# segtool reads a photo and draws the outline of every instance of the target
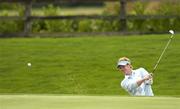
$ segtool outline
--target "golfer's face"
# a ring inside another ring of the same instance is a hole
[[[123,66],[119,66],[119,70],[126,74],[127,72],[128,74],[131,70],[131,69],[130,65],[125,65]]]

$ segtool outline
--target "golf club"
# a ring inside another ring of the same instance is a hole
[[[165,47],[157,61],[153,69],[152,73],[153,75],[157,67],[163,56],[171,41],[174,35],[174,31],[173,30],[169,30],[169,32],[171,35],[171,36]]]

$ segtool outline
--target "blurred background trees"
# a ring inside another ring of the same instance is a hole
[[[109,20],[101,19],[66,19],[62,20],[34,20],[32,23],[32,32],[35,33],[58,32],[117,32],[121,31],[120,23],[121,23],[119,19],[113,19]],[[91,3],[86,3],[76,2],[75,3],[47,4],[33,4],[32,9],[31,16],[61,16],[84,15],[95,15],[110,16],[108,15],[118,16],[120,13],[120,3],[118,2]],[[126,10],[128,15],[136,16],[137,15],[157,15],[180,16],[180,2],[176,1],[168,1],[163,1],[140,2],[128,2]],[[159,19],[149,18],[147,19],[127,19],[127,31],[138,31],[146,33],[147,32],[162,32],[170,30],[168,29],[173,29],[180,32],[180,22],[179,18],[165,18]],[[0,16],[23,16],[24,12],[24,6],[19,3],[7,4],[9,3],[0,3]],[[20,20],[0,20],[0,33],[19,32],[23,30],[24,23]]]

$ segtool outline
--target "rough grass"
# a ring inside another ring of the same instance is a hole
[[[31,93],[40,94],[44,93],[49,94],[82,94],[88,95],[92,94],[105,95],[128,95],[119,85],[120,82],[123,77],[121,73],[116,70],[116,63],[118,58],[124,56],[129,57],[132,61],[134,68],[144,67],[146,69],[151,72],[153,67],[169,38],[169,35],[146,35],[148,36],[143,36],[121,37],[117,36],[109,37],[89,37],[67,38],[58,38],[60,39],[46,38],[42,39],[38,38],[22,38],[0,39],[0,94],[9,93]],[[169,47],[158,67],[157,71],[154,75],[154,83],[153,87],[155,95],[168,95],[173,96],[180,95],[180,66],[179,62],[180,48],[180,35],[176,35]],[[26,66],[28,62],[32,63],[31,67]]]

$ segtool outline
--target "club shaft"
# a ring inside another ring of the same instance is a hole
[[[158,59],[158,60],[153,69],[152,73],[154,73],[162,58],[164,54],[170,43],[173,37],[173,33],[170,38],[163,51]]]

